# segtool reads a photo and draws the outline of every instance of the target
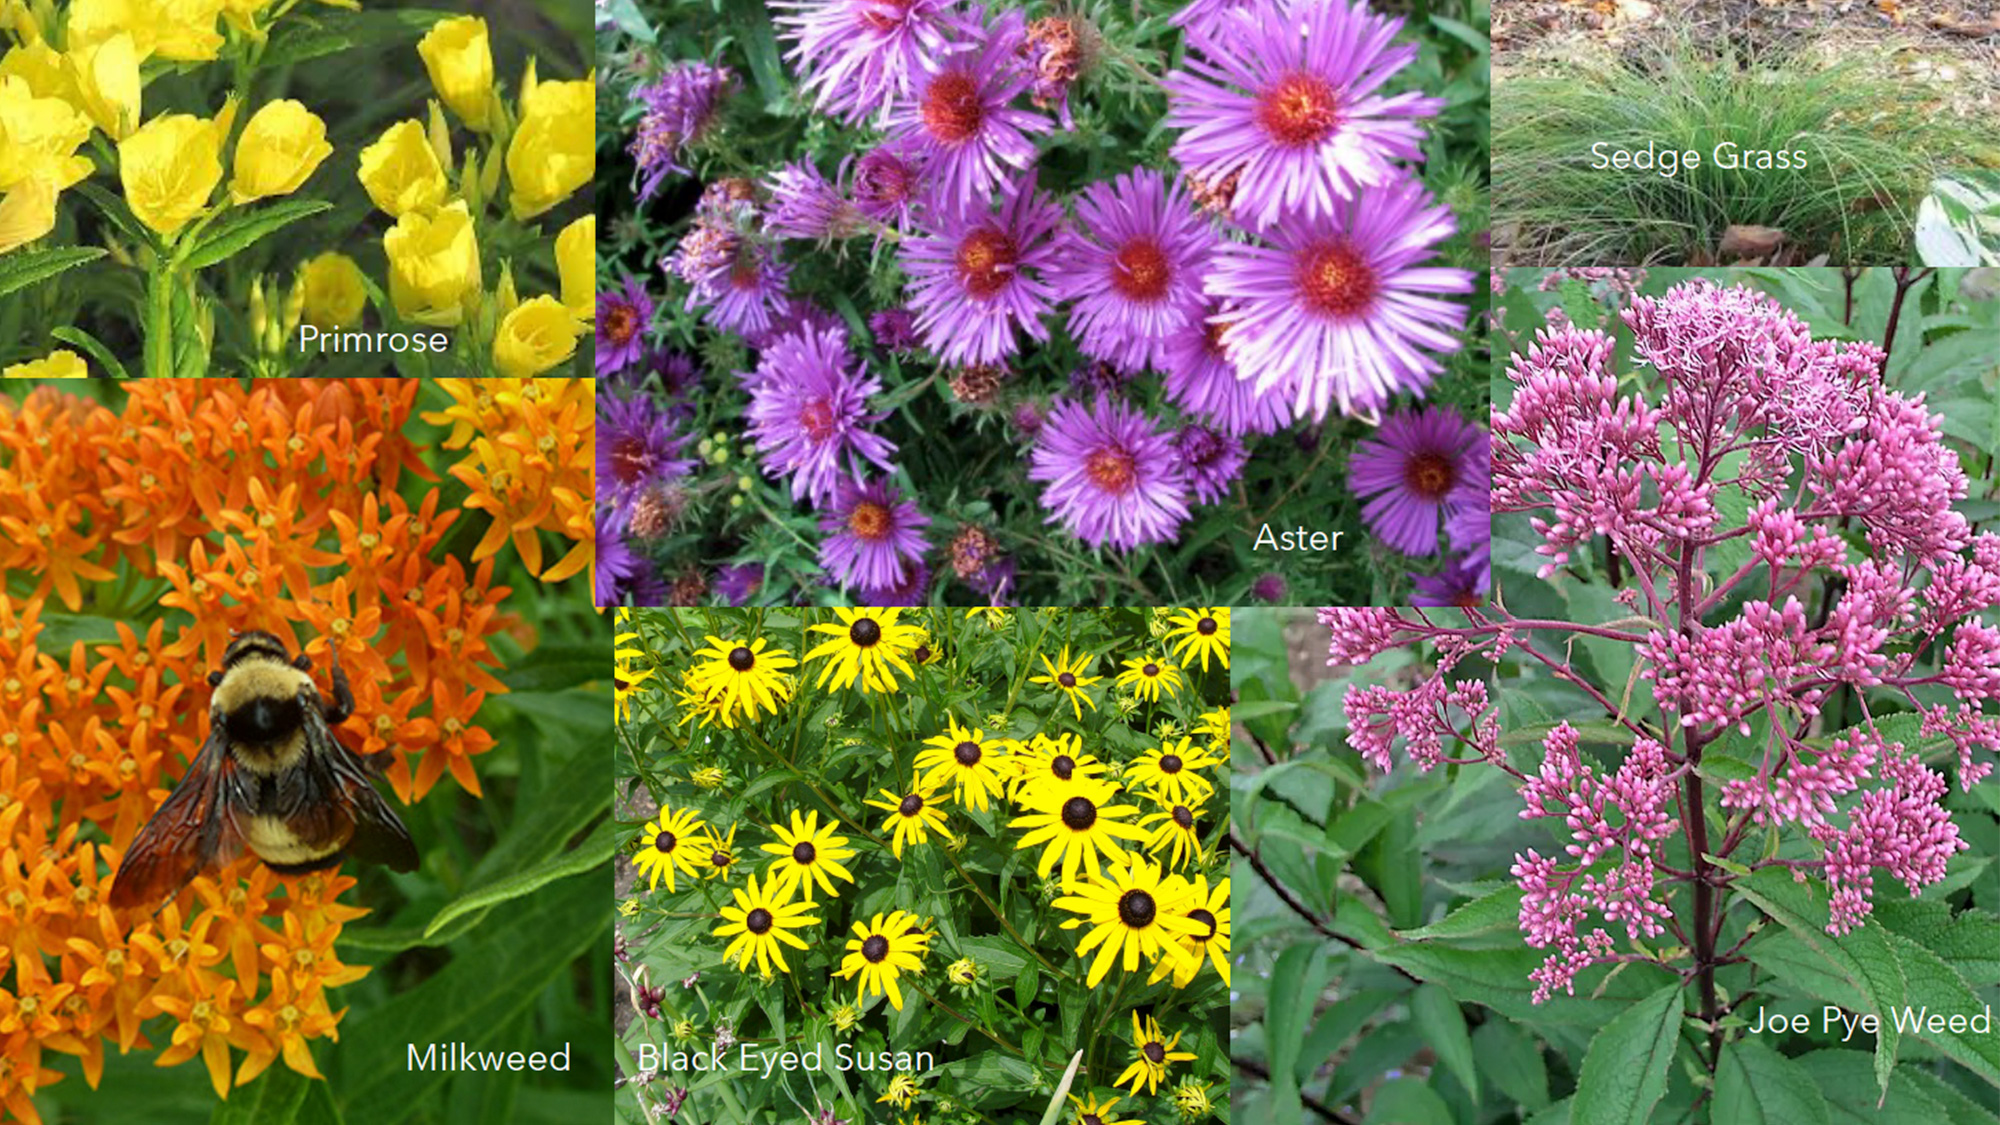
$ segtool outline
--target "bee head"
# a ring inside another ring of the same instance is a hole
[[[267,632],[253,630],[241,633],[234,637],[226,648],[222,660],[222,668],[226,672],[246,660],[258,658],[269,658],[282,663],[289,662],[290,656],[284,644],[275,636]]]
[[[301,695],[312,687],[310,677],[293,663],[284,644],[268,632],[250,631],[234,637],[223,655],[222,669],[211,677],[215,687],[211,707],[233,743],[246,748],[270,746],[286,741],[299,730],[305,717]]]

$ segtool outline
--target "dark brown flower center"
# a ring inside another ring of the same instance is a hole
[[[926,645],[919,645],[912,653],[913,659],[918,663],[927,663],[931,655],[931,649]]]
[[[1430,502],[1442,502],[1456,482],[1456,470],[1450,458],[1436,452],[1423,452],[1409,458],[1404,467],[1404,478],[1406,486],[1421,499]]]
[[[674,834],[665,830],[656,835],[654,842],[655,849],[662,853],[669,854],[676,848],[677,840]]]
[[[1093,826],[1097,818],[1097,810],[1090,800],[1080,795],[1068,799],[1063,805],[1061,811],[1061,821],[1073,831],[1085,831]]]
[[[711,860],[713,866],[720,868],[726,868],[732,863],[733,859],[732,855],[727,851],[718,850],[712,853]]]
[[[1217,920],[1214,915],[1206,909],[1196,908],[1188,912],[1188,917],[1207,926],[1207,932],[1196,937],[1196,941],[1205,942],[1216,936],[1218,930]]]
[[[931,135],[938,140],[950,145],[962,144],[977,135],[983,120],[983,111],[978,83],[969,75],[958,71],[951,71],[939,75],[933,79],[923,97],[921,115]]]
[[[1140,237],[1131,240],[1116,254],[1110,282],[1119,294],[1133,301],[1150,301],[1158,299],[1166,292],[1171,278],[1170,263],[1159,245],[1150,238]]]
[[[1278,144],[1290,147],[1301,147],[1318,143],[1331,134],[1339,122],[1339,106],[1337,94],[1331,85],[1320,76],[1304,73],[1293,73],[1278,80],[1259,97],[1255,113],[1257,121]]]
[[[1075,767],[1075,761],[1067,755],[1058,755],[1051,761],[1051,772],[1061,780],[1071,780]]]
[[[1058,681],[1062,688],[1067,689],[1073,689],[1076,685],[1076,678],[1072,673],[1064,672],[1058,675]]]
[[[978,743],[969,740],[959,742],[954,749],[955,760],[962,766],[971,766],[976,764],[981,760],[982,752]]]
[[[1013,276],[1017,250],[1012,239],[1006,233],[991,227],[982,227],[965,237],[957,251],[957,265],[962,282],[969,293],[980,299],[989,298],[1007,286]]]
[[[1345,241],[1337,240],[1319,244],[1301,252],[1298,258],[1298,282],[1303,302],[1309,310],[1322,315],[1348,318],[1370,307],[1377,290],[1376,275],[1366,259]]]
[[[1156,677],[1159,673],[1159,665],[1149,662],[1144,665],[1142,669],[1142,674],[1147,677]]]
[[[1086,471],[1096,485],[1105,492],[1115,495],[1123,495],[1131,490],[1136,480],[1135,461],[1129,453],[1118,447],[1104,447],[1093,452],[1086,458],[1085,465]]]
[[[1192,812],[1184,805],[1175,805],[1171,811],[1171,818],[1176,825],[1184,830],[1192,827],[1193,821]]]
[[[1121,921],[1127,926],[1133,928],[1144,928],[1152,924],[1156,916],[1157,906],[1153,897],[1146,891],[1134,889],[1127,891],[1120,897],[1118,905],[1118,914]]]
[[[754,655],[748,647],[742,646],[737,646],[730,653],[728,657],[728,665],[737,672],[748,672],[753,668],[755,661]]]
[[[766,933],[773,927],[774,917],[770,911],[761,907],[750,910],[745,919],[745,926],[752,934],[761,935]]]
[[[792,855],[795,862],[801,865],[810,865],[816,860],[816,850],[810,842],[801,841],[792,848]]]
[[[886,937],[877,933],[863,940],[861,953],[868,962],[878,964],[887,958],[890,948],[890,943]]]
[[[1158,761],[1158,768],[1164,773],[1170,774],[1179,772],[1183,766],[1182,760],[1176,754],[1163,754]]]
[[[923,799],[918,794],[911,794],[903,797],[898,807],[899,815],[906,818],[915,817],[922,809],[924,805]]]
[[[1197,623],[1197,632],[1205,637],[1216,633],[1219,626],[1217,620],[1212,617],[1203,617]]]
[[[1160,1065],[1164,1060],[1166,1054],[1164,1045],[1158,1042],[1147,1042],[1142,1048],[1142,1052],[1147,1060],[1154,1065]]]
[[[881,627],[874,619],[864,617],[855,621],[851,626],[849,633],[851,642],[860,647],[871,647],[881,639]]]
[[[880,540],[889,533],[891,522],[889,510],[881,504],[865,501],[856,505],[847,520],[851,532],[859,538],[871,541]]]

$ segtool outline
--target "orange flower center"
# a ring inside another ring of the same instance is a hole
[[[888,534],[892,522],[889,510],[881,504],[870,502],[859,503],[848,518],[849,529],[858,537],[870,541],[880,540]]]
[[[1113,288],[1126,298],[1137,301],[1154,301],[1164,294],[1171,279],[1170,265],[1162,249],[1150,238],[1140,237],[1130,241],[1117,253],[1111,277]]]
[[[923,98],[921,114],[930,133],[939,140],[952,145],[960,144],[977,135],[983,119],[983,112],[978,85],[972,77],[964,73],[953,71],[938,76],[932,81]]]
[[[1299,255],[1298,281],[1306,307],[1323,315],[1342,317],[1352,316],[1366,308],[1375,296],[1377,285],[1375,273],[1367,261],[1345,241],[1334,241],[1310,248]]]
[[[625,304],[615,304],[609,311],[605,321],[607,338],[615,345],[621,346],[627,344],[637,334],[639,327],[639,317],[635,308]]]
[[[1281,78],[1260,96],[1255,112],[1256,120],[1274,140],[1286,147],[1302,147],[1318,143],[1331,134],[1339,122],[1338,96],[1330,84],[1318,76],[1304,73],[1294,73]]]
[[[982,299],[990,298],[1006,286],[1011,278],[1017,252],[1012,239],[997,229],[986,227],[972,233],[960,245],[957,255],[957,265],[964,285],[973,296]]]
[[[1086,472],[1100,488],[1115,495],[1122,495],[1131,490],[1136,478],[1134,459],[1123,450],[1113,447],[1106,447],[1093,452],[1086,460]]]

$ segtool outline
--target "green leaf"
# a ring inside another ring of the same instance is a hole
[[[1970,1017],[1989,1012],[1964,978],[1930,950],[1910,939],[1884,932],[1899,963],[1906,982],[1908,1005],[1907,1013],[1882,1012],[1882,1022],[1891,1024],[1900,1013],[1908,1016],[1900,1031],[1916,1036],[1995,1085],[2000,1087],[2000,1041],[1996,1041],[1990,1026],[1982,1033],[1970,1029],[1954,1030],[1947,1022],[1953,1017]],[[1945,1017],[1941,1026],[1931,1026],[1931,1019]]]
[[[1870,917],[1890,932],[1921,944],[1957,971],[1972,987],[2000,984],[2000,916],[1976,909],[1953,914],[1948,904],[1923,900],[1878,900]]]
[[[1945,1116],[1941,1107],[1907,1078],[1905,1068],[1897,1068],[1885,1093],[1878,1093],[1875,1082],[1870,1081],[1864,1053],[1854,1051],[1831,1049],[1812,1052],[1794,1060],[1821,1094],[1828,1107],[1833,1125],[1931,1125],[1956,1120]]]
[[[1059,1118],[1065,1106],[1065,1100],[1083,1058],[1083,1051],[1078,1050],[1074,1054],[1057,1087],[1047,1109],[1040,1121],[1040,1125],[1053,1125]]]
[[[340,1116],[327,1091],[327,1083],[310,1080],[280,1063],[270,1067],[246,1088],[235,1091],[230,1101],[218,1102],[209,1125],[300,1125],[304,1123],[339,1123]]]
[[[127,371],[109,349],[89,333],[74,327],[65,326],[52,329],[50,333],[55,339],[72,344],[82,349],[109,377],[121,380],[129,378]]]
[[[1677,983],[1658,990],[1610,1022],[1593,1039],[1585,1055],[1572,1108],[1573,1118],[1591,1125],[1644,1125],[1666,1088],[1668,1069],[1676,1050],[1682,1017],[1681,986]]]
[[[542,645],[525,659],[506,669],[500,679],[512,691],[553,691],[609,679],[612,670],[604,645],[598,644]]]
[[[293,199],[258,208],[239,210],[210,228],[199,244],[185,254],[185,264],[189,269],[198,270],[221,263],[265,237],[301,219],[331,209],[333,204],[324,200]]]
[[[1399,933],[1399,938],[1405,941],[1446,940],[1488,933],[1518,926],[1522,890],[1517,886],[1510,886],[1465,904],[1435,923]]]
[[[656,32],[632,0],[611,0],[604,8],[611,21],[618,29],[634,39],[648,44],[656,42]]]
[[[1322,1013],[1298,1053],[1295,1074],[1301,1084],[1323,1065],[1372,1018],[1402,995],[1402,991],[1389,989],[1365,989],[1345,995]]]
[[[780,61],[778,48],[770,20],[762,10],[747,5],[740,7],[731,6],[733,28],[749,64],[756,85],[764,98],[768,110],[776,111],[784,102],[788,89],[788,83]]]
[[[557,880],[585,872],[610,861],[624,833],[615,821],[606,819],[580,844],[530,868],[486,884],[443,907],[425,928],[425,938],[431,938],[456,918],[474,911],[487,909],[530,894]]]
[[[1472,1035],[1474,1057],[1479,1067],[1501,1091],[1530,1113],[1549,1105],[1547,1067],[1538,1044],[1531,1034],[1518,1025],[1508,1021],[1488,1019]]]
[[[451,18],[457,13],[421,9],[350,11],[312,9],[295,12],[274,29],[259,65],[271,71],[302,61],[366,47],[378,47],[418,38],[439,20]]]
[[[45,280],[104,256],[108,251],[99,247],[52,247],[38,250],[16,250],[0,257],[0,297]]]
[[[1471,1094],[1475,1103],[1479,1098],[1479,1088],[1471,1041],[1463,1014],[1457,1002],[1445,988],[1434,983],[1425,983],[1416,990],[1411,1002],[1412,1015],[1426,1041],[1451,1073]]]
[[[1601,1025],[1627,1010],[1667,979],[1667,973],[1653,966],[1629,965],[1615,976],[1589,969],[1578,977],[1575,997],[1557,993],[1538,1006],[1532,1002],[1533,987],[1528,975],[1541,966],[1546,954],[1522,945],[1490,949],[1462,949],[1434,942],[1420,942],[1374,950],[1371,955],[1381,962],[1401,968],[1421,980],[1433,980],[1448,987],[1461,1001],[1486,1005],[1507,1018],[1546,1024]]]
[[[1271,1075],[1270,1094],[1275,1114],[1282,1120],[1295,1120],[1304,1109],[1294,1071],[1307,1027],[1313,1016],[1320,993],[1332,966],[1320,953],[1318,943],[1303,942],[1292,945],[1282,952],[1272,970],[1265,1021]]]
[[[156,233],[137,219],[123,197],[85,179],[71,188],[91,201],[106,218],[123,233],[137,244],[151,248],[157,253],[163,249]]]
[[[1828,1125],[1829,1113],[1825,1100],[1807,1073],[1794,1062],[1751,1038],[1724,1045],[1716,1070],[1716,1120],[1727,1125]]]
[[[1375,1089],[1364,1125],[1453,1125],[1454,1119],[1450,1106],[1420,1078],[1405,1077],[1390,1080]],[[1275,1120],[1292,1120],[1274,1116]]]

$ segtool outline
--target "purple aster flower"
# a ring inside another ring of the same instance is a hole
[[[927,543],[917,529],[931,523],[911,501],[902,498],[899,489],[885,477],[863,484],[843,479],[836,488],[833,506],[821,517],[820,530],[829,533],[819,546],[819,565],[842,586],[870,592],[891,590],[906,581],[908,570],[920,565]]]
[[[802,333],[818,333],[831,330],[839,333],[844,340],[847,332],[846,322],[809,299],[785,297],[766,328],[743,332],[744,339],[754,348],[764,349],[781,336]]]
[[[1241,441],[1229,434],[1195,424],[1183,426],[1175,438],[1175,446],[1182,460],[1189,484],[1199,503],[1214,503],[1225,495],[1229,487],[1240,475],[1247,456]]]
[[[901,581],[892,587],[864,592],[866,604],[879,607],[920,606],[926,603],[931,576],[928,566],[919,561],[910,564],[906,569]]]
[[[1171,25],[1186,28],[1200,28],[1212,32],[1215,26],[1229,11],[1245,6],[1251,0],[1192,0],[1170,18]]]
[[[1287,583],[1282,575],[1276,572],[1268,572],[1258,577],[1252,584],[1251,590],[1252,596],[1267,604],[1278,604],[1284,602],[1288,589]]]
[[[1018,180],[993,215],[976,210],[932,215],[936,227],[904,242],[900,260],[910,276],[910,302],[926,347],[950,364],[994,363],[1018,351],[1017,326],[1039,341],[1049,339],[1042,317],[1053,309],[1053,291],[1038,273],[1052,261],[1055,251],[1050,236],[1061,220],[1061,207],[1037,190],[1033,172]]]
[[[1011,106],[1031,82],[1018,54],[1023,37],[1024,16],[1018,11],[1005,12],[990,26],[985,26],[985,8],[975,6],[958,30],[973,38],[958,51],[929,55],[915,80],[913,97],[897,102],[884,124],[893,141],[907,142],[924,161],[933,185],[935,201],[952,210],[973,207],[991,196],[1008,169],[1026,169],[1035,158],[1035,147],[1026,133],[1047,131],[1052,125],[1046,117]]]
[[[802,89],[814,96],[818,108],[853,124],[886,107],[894,98],[909,95],[914,77],[926,59],[944,54],[952,48],[945,37],[956,0],[771,0],[768,7],[786,12],[774,18],[781,34],[795,43],[785,56],[802,75]]]
[[[874,313],[869,317],[868,324],[877,346],[888,352],[906,355],[918,345],[914,315],[906,308],[895,307]]]
[[[785,300],[789,266],[777,260],[767,244],[719,227],[698,224],[682,241],[671,268],[692,286],[686,306],[688,312],[707,305],[703,315],[708,323],[723,330],[746,334],[770,328],[772,317]]]
[[[855,206],[865,217],[901,228],[907,225],[913,208],[923,196],[928,186],[921,158],[914,145],[906,142],[891,142],[870,150],[857,163],[851,185],[851,192]]]
[[[653,300],[637,279],[627,273],[623,291],[600,292],[597,296],[595,323],[595,372],[600,377],[619,372],[639,359],[644,346],[644,331],[649,325],[654,312]]]
[[[599,510],[595,531],[594,588],[595,604],[600,607],[620,605],[632,581],[647,570],[649,564],[627,548],[619,523],[610,512]]]
[[[1114,393],[1122,389],[1130,380],[1131,376],[1124,370],[1108,361],[1099,360],[1086,363],[1073,370],[1069,378],[1070,387],[1081,396],[1093,397],[1102,393]]]
[[[700,372],[692,357],[678,351],[649,349],[641,367],[659,373],[663,393],[671,399],[683,398],[700,380]]]
[[[1142,544],[1170,541],[1187,516],[1186,483],[1173,439],[1143,412],[1101,395],[1090,409],[1074,401],[1059,401],[1048,416],[1030,454],[1029,478],[1048,483],[1040,502],[1051,511],[1045,522],[1060,522],[1069,532],[1093,546],[1129,550]]]
[[[1230,323],[1217,302],[1209,301],[1198,315],[1183,324],[1168,336],[1162,346],[1167,398],[1187,411],[1201,415],[1226,432],[1239,435],[1248,432],[1272,434],[1292,420],[1289,402],[1280,391],[1259,392],[1254,381],[1239,377],[1235,365],[1226,357],[1223,339]]]
[[[1048,273],[1060,300],[1073,301],[1068,323],[1082,353],[1136,372],[1157,363],[1166,337],[1200,313],[1206,303],[1200,278],[1217,239],[1213,230],[1191,207],[1184,185],[1150,169],[1138,169],[1112,181],[1089,184],[1077,201],[1077,223],[1058,238],[1058,264]]]
[[[1476,443],[1467,460],[1464,477],[1447,497],[1445,527],[1447,540],[1453,550],[1465,552],[1468,563],[1486,573],[1490,567],[1491,523],[1491,448],[1488,440]]]
[[[857,209],[843,197],[837,183],[828,180],[809,159],[802,158],[778,170],[770,182],[771,199],[766,220],[768,230],[780,236],[822,241],[848,238],[862,231],[862,219]],[[842,163],[841,175],[845,172],[846,162]]]
[[[1484,604],[1490,583],[1490,572],[1464,558],[1455,556],[1446,558],[1443,568],[1435,575],[1410,574],[1415,590],[1410,603],[1416,606],[1446,606],[1471,607]]]
[[[1169,101],[1166,125],[1186,130],[1172,149],[1176,161],[1208,183],[1235,175],[1234,212],[1267,226],[1281,215],[1311,219],[1335,213],[1336,201],[1353,198],[1361,187],[1394,184],[1408,174],[1396,162],[1421,160],[1422,127],[1412,119],[1435,115],[1445,102],[1412,91],[1383,98],[1373,93],[1417,54],[1415,44],[1391,44],[1403,21],[1370,14],[1363,0],[1274,0],[1258,8],[1235,10],[1188,26],[1185,71],[1170,72],[1164,79]]]
[[[667,174],[687,175],[690,170],[679,162],[679,156],[705,132],[715,119],[721,102],[735,89],[736,81],[730,69],[701,62],[686,62],[668,68],[656,82],[635,89],[636,96],[648,106],[631,146],[642,181],[640,199],[649,199]]]
[[[729,605],[739,607],[747,605],[757,594],[763,582],[764,567],[761,563],[726,564],[718,568],[712,587],[715,594],[727,601]]]
[[[744,379],[752,397],[747,410],[750,432],[763,459],[763,472],[772,477],[790,473],[792,497],[821,505],[831,498],[841,477],[862,478],[864,460],[886,471],[896,445],[866,429],[887,415],[866,413],[866,397],[882,390],[880,381],[859,367],[849,353],[842,332],[827,330],[782,336],[763,352],[756,372]]]
[[[1386,188],[1366,188],[1316,219],[1288,222],[1263,233],[1269,244],[1225,243],[1215,258],[1207,282],[1210,294],[1229,303],[1232,322],[1223,344],[1240,371],[1254,374],[1259,393],[1282,387],[1292,392],[1294,413],[1322,419],[1332,403],[1344,413],[1371,414],[1398,390],[1425,387],[1442,367],[1433,353],[1456,350],[1465,307],[1432,294],[1470,292],[1474,275],[1462,270],[1416,266],[1454,229],[1451,215],[1412,180]]]
[[[1480,428],[1449,409],[1435,406],[1392,413],[1383,422],[1375,437],[1360,442],[1348,462],[1348,485],[1355,494],[1367,500],[1363,512],[1366,523],[1386,544],[1407,555],[1430,555],[1438,552],[1439,519],[1447,499],[1476,466],[1476,451],[1486,446],[1487,436]]]
[[[1046,414],[1040,405],[1032,400],[1023,400],[1015,406],[1010,416],[1010,421],[1023,437],[1033,439],[1039,434],[1046,420]]]
[[[622,524],[626,507],[647,487],[686,475],[698,467],[698,461],[678,456],[688,437],[680,433],[653,398],[643,395],[630,397],[608,394],[599,396],[596,451],[596,484],[599,501],[610,506]]]

